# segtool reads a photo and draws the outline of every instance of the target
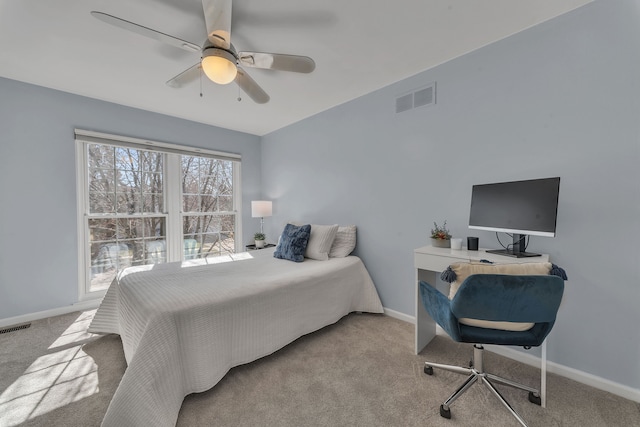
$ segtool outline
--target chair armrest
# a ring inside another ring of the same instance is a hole
[[[453,340],[457,341],[461,340],[458,321],[451,311],[449,298],[426,282],[420,280],[419,285],[420,293],[423,305],[429,314],[449,335]]]

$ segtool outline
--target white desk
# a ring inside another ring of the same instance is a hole
[[[421,300],[418,281],[422,280],[436,287],[441,272],[445,270],[451,264],[458,262],[478,261],[484,259],[500,264],[515,263],[549,262],[549,256],[545,254],[537,257],[523,258],[517,258],[487,253],[483,248],[478,251],[467,251],[465,247],[461,250],[454,250],[447,248],[438,248],[430,246],[414,249],[414,265],[416,269],[415,293],[416,299],[415,322],[415,353],[419,354],[424,348],[436,335],[436,323],[425,310]],[[546,339],[542,346],[541,396],[542,406],[546,407]],[[439,289],[444,295],[449,295],[448,284],[441,281]],[[442,282],[446,287],[442,287]]]

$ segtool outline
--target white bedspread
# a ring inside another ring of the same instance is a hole
[[[103,420],[103,426],[174,426],[184,397],[192,392],[202,392],[214,386],[232,367],[247,363],[272,353],[303,335],[333,323],[352,311],[383,313],[382,306],[370,276],[359,258],[352,256],[321,261],[309,260],[299,263],[273,258],[273,248],[238,254],[214,260],[215,265],[201,265],[207,260],[200,260],[131,268],[124,271],[111,285],[89,329],[90,333],[120,333],[128,366]]]

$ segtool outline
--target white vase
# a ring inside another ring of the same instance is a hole
[[[447,248],[451,248],[451,243],[449,239],[437,239],[431,238],[431,242],[433,247]]]
[[[259,249],[260,248],[264,248],[265,244],[265,240],[255,240],[255,247]]]

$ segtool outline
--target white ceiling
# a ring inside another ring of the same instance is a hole
[[[257,135],[265,134],[420,72],[583,5],[592,0],[399,0],[382,2],[378,0],[270,0],[233,0],[232,41],[238,50],[308,55],[316,61],[316,70],[309,75],[256,69],[245,69],[271,97],[270,103],[258,105],[245,95],[238,103],[239,90],[235,84],[219,86],[203,78],[201,99],[199,81],[178,90],[164,85],[168,79],[199,61],[199,53],[191,53],[101,22],[90,15],[91,10],[101,11],[200,45],[206,36],[201,0],[0,0],[0,76],[107,101]]]

